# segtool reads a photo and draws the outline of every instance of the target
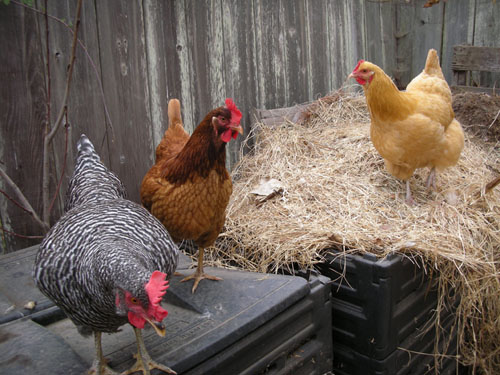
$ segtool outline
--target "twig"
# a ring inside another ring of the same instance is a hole
[[[80,23],[80,17],[82,4],[82,0],[78,0],[76,12],[74,30],[71,53],[65,92],[59,113],[53,127],[49,133],[45,135],[44,140],[43,163],[43,178],[42,185],[43,207],[43,220],[48,226],[50,222],[49,201],[50,198],[49,193],[49,181],[50,183],[49,174],[49,148],[52,141],[59,128],[67,108],[67,103],[69,95],[74,64],[78,30]]]
[[[65,173],[67,159],[68,147],[68,129],[69,125],[67,121],[67,117],[66,116],[65,135],[65,146],[63,162],[61,175],[55,192],[49,208],[49,213],[51,212],[56,199],[59,193],[62,183],[63,178]]]
[[[45,237],[43,236],[31,236],[23,235],[7,230],[3,227],[1,228],[2,232],[15,236],[20,238],[31,239],[42,239]]]
[[[497,186],[500,182],[500,176],[497,177],[488,183],[485,187],[485,193],[487,193]]]
[[[493,121],[492,122],[488,127],[489,130],[493,125],[499,116],[500,114],[500,110],[499,110],[496,115]]]
[[[42,227],[45,232],[47,232],[49,228],[49,225],[42,221],[36,213],[24,195],[14,182],[10,178],[4,170],[4,169],[0,167],[0,175],[4,178],[7,183],[12,189],[16,195],[18,200],[21,202],[20,205],[26,211],[31,214],[34,220]]]
[[[27,209],[19,203],[6,192],[4,190],[0,189],[0,193],[2,194],[10,201],[15,205],[25,212],[31,215],[31,211]]]

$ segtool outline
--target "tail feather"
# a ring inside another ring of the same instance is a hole
[[[73,208],[82,204],[120,198],[125,198],[126,194],[124,186],[115,174],[110,171],[101,161],[91,141],[84,135],[84,134],[83,133],[77,143],[78,154],[74,172],[69,184],[66,194],[65,211],[68,211]]]
[[[158,145],[155,152],[157,164],[160,160],[169,160],[180,152],[188,140],[190,135],[184,129],[182,121],[180,103],[178,99],[171,99],[168,104],[168,111],[169,125],[161,141]]]
[[[439,60],[436,49],[430,49],[428,53],[424,70],[424,72],[430,75],[439,77],[440,78],[444,79],[444,78],[439,62]]]
[[[464,133],[462,128],[459,122],[455,118],[449,125],[446,130],[445,136],[446,140],[445,146],[445,152],[443,152],[438,160],[432,164],[439,170],[443,170],[444,168],[456,165],[459,159],[461,153],[464,147]]]
[[[96,160],[100,160],[99,156],[95,150],[94,146],[92,143],[85,134],[82,134],[80,138],[77,142],[78,158],[83,158],[81,157],[89,156]]]
[[[173,127],[176,125],[180,125],[183,129],[183,125],[181,116],[180,101],[177,99],[171,99],[168,104],[168,112],[169,124],[169,128]]]

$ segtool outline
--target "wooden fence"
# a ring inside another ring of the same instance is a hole
[[[53,148],[51,192],[55,193],[57,181],[64,173],[61,189],[55,201],[51,219],[56,220],[61,215],[66,185],[73,168],[76,141],[81,133],[86,133],[95,144],[103,160],[124,182],[132,200],[139,201],[139,186],[143,176],[154,161],[154,151],[166,127],[166,107],[169,99],[175,97],[181,100],[184,122],[189,132],[211,108],[221,105],[226,97],[232,97],[243,112],[245,133],[251,129],[251,108],[275,108],[311,101],[342,86],[359,58],[364,58],[382,66],[402,88],[422,69],[428,48],[438,49],[446,77],[450,82],[453,45],[464,43],[485,46],[499,46],[500,2],[489,0],[449,0],[424,9],[424,0],[110,0],[84,0],[74,76],[68,106],[67,153],[65,129],[60,131]],[[49,101],[51,123],[59,110],[64,91],[72,35],[70,30],[77,0],[48,0],[47,17],[15,0],[7,4],[0,1],[0,165],[20,188],[36,210],[41,210],[41,166],[44,126]],[[23,235],[39,235],[41,231],[28,215],[2,193],[0,197],[0,251],[9,251],[25,247],[40,241],[11,235],[1,229]],[[228,163],[231,167],[238,159],[241,140],[231,143],[228,152]],[[0,177],[0,189],[12,197],[12,191]],[[492,85],[496,77],[481,75],[482,83]],[[33,6],[44,10],[44,1],[36,0]]]

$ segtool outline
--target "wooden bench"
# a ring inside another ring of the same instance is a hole
[[[452,88],[456,88],[471,91],[485,92],[493,94],[495,90],[500,91],[499,89],[484,87],[472,87],[470,73],[472,71],[500,73],[500,48],[492,47],[483,47],[463,45],[454,46],[452,65],[453,77]]]

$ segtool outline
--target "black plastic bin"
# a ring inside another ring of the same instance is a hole
[[[263,274],[207,268],[209,272],[223,278],[220,282],[203,281],[193,296],[191,292],[192,283],[179,283],[180,277],[174,277],[171,281],[165,306],[169,313],[165,321],[167,335],[163,339],[148,329],[143,334],[145,343],[152,358],[169,366],[180,374],[253,374],[314,374],[321,375],[331,371],[333,358],[331,320],[332,309],[329,279],[321,275],[313,276],[308,280],[298,277]],[[31,270],[36,248],[30,248],[0,258],[0,306],[9,308],[8,314],[0,314],[3,319],[0,329],[0,373],[7,375],[20,373],[62,375],[80,374],[90,366],[94,357],[93,337],[81,337],[69,319],[35,288],[31,279]],[[110,366],[117,371],[123,371],[132,365],[135,351],[135,336],[127,324],[123,331],[112,335],[103,335],[103,354],[110,359]],[[178,271],[189,273],[195,270],[186,270],[191,262],[183,255]],[[38,307],[33,312],[22,308],[27,301],[38,301]]]
[[[394,253],[381,260],[372,254],[356,255],[339,253],[338,256],[330,255],[327,261],[317,266],[322,274],[332,279],[332,319],[334,362],[334,374],[345,375],[382,375],[425,374],[434,367],[434,357],[428,354],[434,353],[435,331],[433,327],[429,330],[425,330],[426,325],[433,316],[437,303],[436,274],[433,279],[428,276],[418,258],[412,259]],[[457,366],[455,359],[443,362],[442,374],[454,373]],[[441,320],[451,322],[453,318],[453,309],[442,313]],[[451,345],[446,355],[456,354],[456,345]],[[457,335],[454,330],[444,336]]]

